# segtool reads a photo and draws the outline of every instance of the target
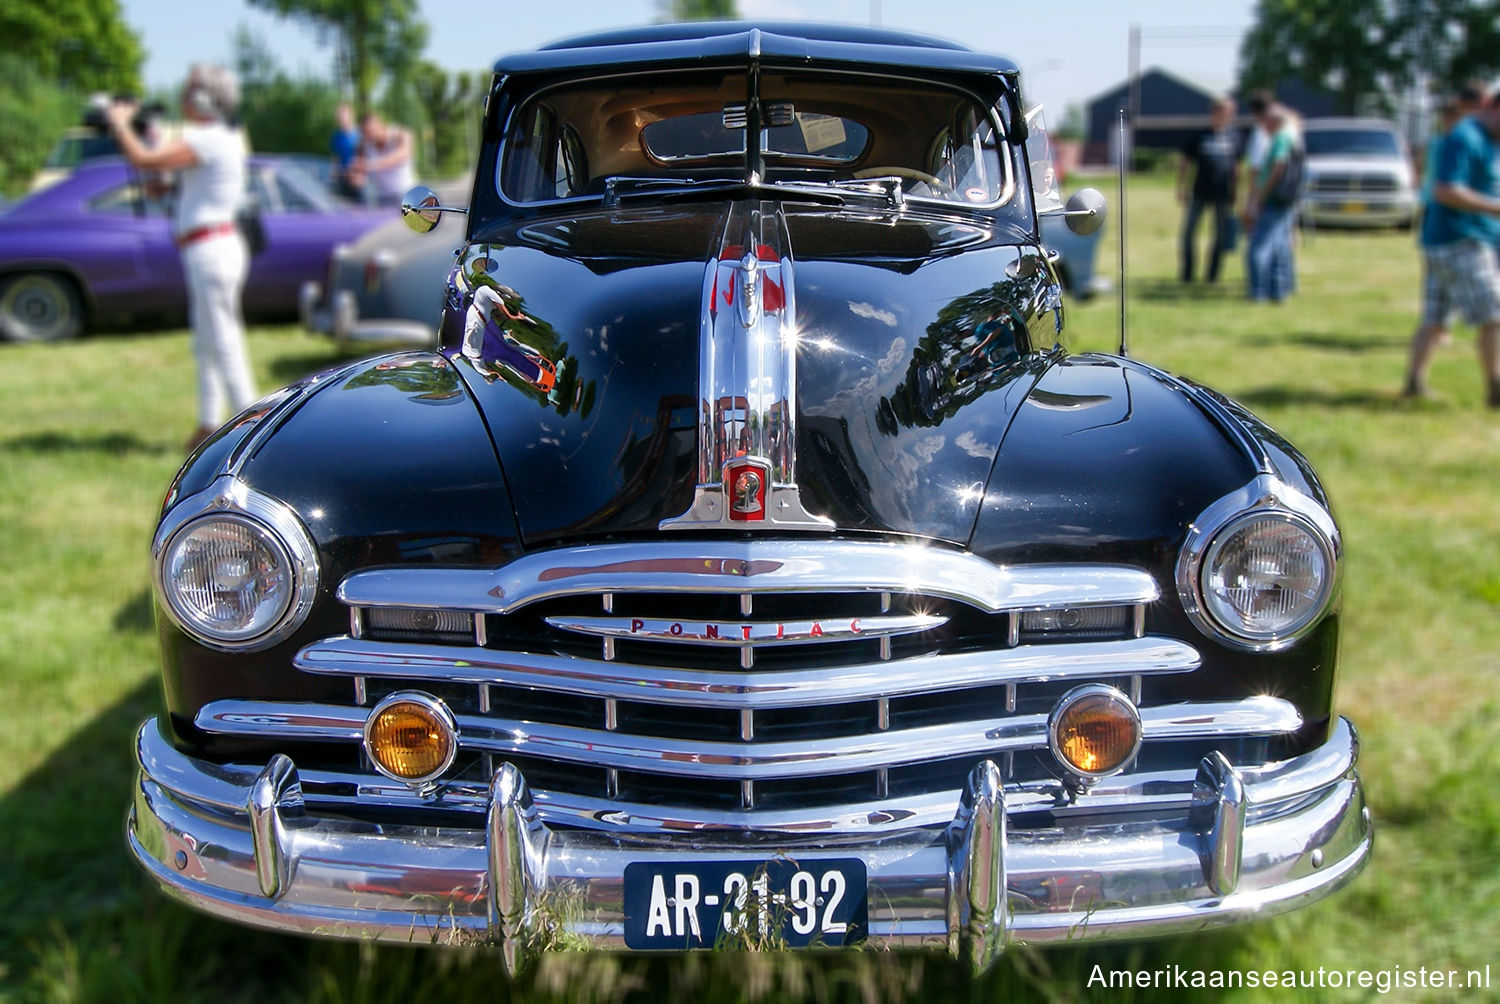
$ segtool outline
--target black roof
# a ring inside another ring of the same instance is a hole
[[[563,39],[535,51],[504,56],[494,64],[495,73],[506,74],[645,63],[690,65],[731,62],[762,61],[785,65],[842,63],[1007,75],[1018,73],[1017,65],[1003,57],[975,52],[955,42],[912,33],[879,28],[794,22],[688,22],[627,28]]]

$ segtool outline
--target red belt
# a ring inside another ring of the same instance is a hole
[[[194,228],[179,234],[175,239],[176,247],[181,248],[199,241],[229,234],[236,230],[236,224],[232,222],[223,222]]]

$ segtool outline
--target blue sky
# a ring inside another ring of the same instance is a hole
[[[1022,66],[1029,98],[1045,101],[1055,123],[1068,103],[1085,101],[1126,78],[1129,25],[1138,23],[1143,29],[1142,67],[1160,66],[1211,89],[1227,89],[1233,82],[1240,36],[1251,22],[1253,0],[1213,0],[1191,4],[1176,0],[989,0],[919,0],[739,0],[739,10],[747,18],[873,23],[954,39],[974,48],[1008,55]],[[430,30],[427,57],[451,69],[486,69],[500,54],[527,49],[571,34],[652,22],[660,9],[654,0],[511,0],[419,0]],[[319,46],[312,31],[252,9],[242,0],[121,0],[127,22],[140,34],[148,54],[144,76],[149,87],[178,86],[191,61],[228,61],[233,29],[243,23],[266,41],[286,69],[327,75],[332,52]]]

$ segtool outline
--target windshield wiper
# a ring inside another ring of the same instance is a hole
[[[786,188],[795,188],[795,200],[834,205],[844,205],[844,198],[836,192],[817,190],[831,186],[801,183],[781,182],[770,184],[755,184],[739,179],[691,179],[667,177],[636,177],[620,176],[607,179],[604,200],[605,207],[614,207],[625,197],[659,194],[665,199],[675,201],[720,195],[726,192],[742,191],[768,198],[786,199]]]
[[[858,178],[823,181],[791,181],[777,182],[778,186],[793,187],[811,190],[832,188],[857,194],[865,194],[873,196],[883,196],[892,207],[898,209],[904,208],[905,202],[903,179],[897,175],[864,178]]]

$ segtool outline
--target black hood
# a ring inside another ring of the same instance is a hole
[[[807,507],[848,531],[896,532],[964,542],[970,536],[986,482],[1011,415],[1044,366],[1032,348],[1052,345],[1056,322],[1046,305],[1047,271],[1034,247],[976,222],[867,208],[837,210],[782,207],[793,268],[797,331],[797,480]],[[480,253],[519,319],[510,325],[512,362],[487,375],[454,352],[455,362],[486,417],[528,548],[575,536],[649,534],[690,507],[697,478],[698,360],[710,266],[719,259],[729,203],[601,212],[564,221],[531,224],[470,246],[470,258]]]

